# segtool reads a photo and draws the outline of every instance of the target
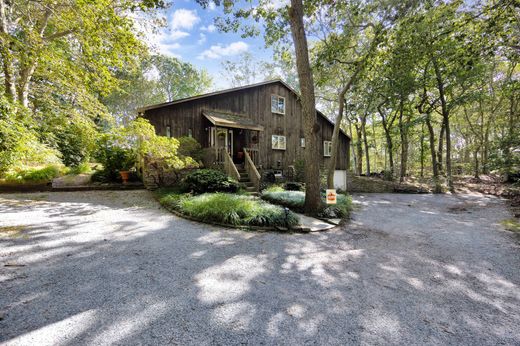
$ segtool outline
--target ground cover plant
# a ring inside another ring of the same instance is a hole
[[[301,191],[281,191],[278,188],[274,191],[264,190],[261,196],[262,199],[271,203],[287,207],[296,212],[303,212],[304,208],[305,192]],[[320,209],[318,211],[317,215],[322,217],[333,218],[347,218],[349,215],[352,208],[352,201],[349,195],[337,194],[337,204],[333,205],[327,205],[325,202],[325,194],[322,194]]]
[[[178,190],[160,190],[155,193],[160,203],[168,209],[173,210],[180,213],[202,222],[224,224],[238,226],[289,227],[296,225],[299,221],[298,217],[292,212],[280,206],[272,204],[250,196],[225,193],[206,193],[199,195],[194,195],[183,193]]]

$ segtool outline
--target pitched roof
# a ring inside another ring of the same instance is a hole
[[[219,111],[210,110],[204,109],[202,113],[210,122],[216,126],[244,129],[259,131],[263,131],[264,127],[255,123],[252,119],[242,116],[235,114]]]
[[[257,87],[277,83],[281,84],[295,95],[299,100],[300,96],[299,93],[281,79],[272,80],[256,83],[244,86],[226,89],[209,93],[194,96],[180,99],[169,102],[162,103],[138,108],[137,110],[139,114],[148,110],[160,108],[182,103],[204,98],[238,91]],[[318,109],[316,113],[322,117],[332,125],[334,126],[334,123],[320,111]],[[350,139],[350,136],[345,133],[341,128],[339,133],[341,133]]]

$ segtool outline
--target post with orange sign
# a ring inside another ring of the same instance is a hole
[[[334,189],[327,189],[326,192],[326,204],[336,204],[337,197],[336,190]]]

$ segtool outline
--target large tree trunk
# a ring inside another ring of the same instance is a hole
[[[442,79],[442,75],[436,60],[435,61],[435,57],[432,61],[434,67],[439,94],[439,98],[441,103],[441,111],[445,128],[446,150],[446,174],[448,187],[452,193],[454,192],[454,188],[452,176],[451,157],[451,138],[449,116],[449,112],[447,104],[446,97],[444,89],[444,83]]]
[[[437,162],[439,175],[443,172],[443,147],[444,141],[443,141],[445,133],[445,123],[443,118],[439,135],[439,139],[437,153]]]
[[[317,121],[313,76],[309,60],[307,40],[303,20],[304,14],[302,0],[291,0],[291,5],[289,9],[289,20],[295,49],[296,63],[301,93],[301,99],[306,145],[305,155],[306,169],[305,179],[306,185],[305,203],[304,208],[306,214],[317,214],[321,203],[320,189],[319,156],[317,132],[321,129]]]
[[[5,89],[4,92],[7,98],[13,101],[16,101],[16,87],[12,53],[11,52],[11,46],[12,44],[8,30],[8,5],[5,0],[0,0],[0,55],[2,59],[2,67],[4,78]]]
[[[407,169],[408,147],[408,133],[407,124],[405,124],[403,117],[403,112],[404,106],[402,98],[399,107],[399,127],[401,142],[401,157],[400,174],[399,181],[403,183],[406,176]]]
[[[437,158],[435,146],[435,133],[433,127],[431,123],[430,115],[429,112],[426,116],[426,124],[428,129],[429,137],[430,152],[431,154],[432,168],[434,187],[434,193],[441,193],[442,190],[439,178],[439,170],[437,162]]]
[[[423,178],[424,176],[424,163],[425,159],[424,141],[425,137],[424,134],[424,122],[421,126],[420,143],[420,177]]]
[[[362,119],[361,128],[363,138],[363,142],[365,150],[366,168],[366,175],[369,176],[371,171],[370,168],[370,162],[369,147],[367,138],[366,127],[366,118],[367,114],[365,114]]]
[[[328,167],[327,174],[327,185],[329,189],[334,189],[334,175],[336,164],[337,159],[339,151],[339,136],[344,110],[346,89],[344,89],[339,93],[338,100],[339,105],[337,117],[335,121],[332,138],[332,151],[331,156]]]
[[[356,124],[355,125],[356,133],[357,137],[356,144],[356,150],[357,162],[356,173],[357,175],[361,175],[363,171],[362,169],[363,165],[363,154],[362,137],[362,133],[361,126]]]

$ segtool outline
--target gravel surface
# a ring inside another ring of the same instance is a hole
[[[511,217],[502,200],[474,195],[452,196],[380,194],[354,196],[358,206],[351,224],[323,233],[298,234],[256,233],[211,227],[181,219],[160,208],[147,191],[94,192],[0,195],[0,345],[97,345],[172,344],[187,345],[286,344],[380,344],[432,344],[473,345],[520,344],[520,238],[503,230],[498,222]]]

